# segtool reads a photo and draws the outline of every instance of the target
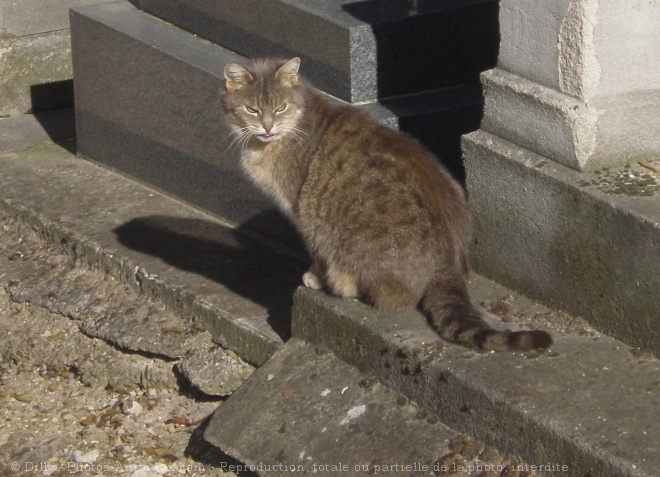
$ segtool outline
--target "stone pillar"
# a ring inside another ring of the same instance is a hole
[[[536,2],[528,0],[500,0],[501,43],[498,67],[483,74],[486,103],[482,129],[577,170],[589,170],[657,157],[660,151],[660,2],[656,0],[557,0]]]
[[[501,44],[497,67],[482,74],[486,110],[479,130],[462,138],[469,196],[475,215],[475,238],[472,257],[474,270],[553,306],[583,315],[603,331],[660,355],[660,301],[656,298],[660,283],[660,53],[660,0],[500,0]]]

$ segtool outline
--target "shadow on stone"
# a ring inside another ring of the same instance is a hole
[[[38,84],[34,84],[30,86],[30,92],[32,109],[32,113],[72,107],[74,102],[73,81],[71,79]]]
[[[224,286],[234,292],[266,308],[268,312],[268,323],[283,340],[288,340],[291,330],[291,313],[293,292],[301,282],[301,277],[307,267],[304,262],[258,241],[240,230],[250,228],[249,221],[238,229],[231,229],[215,222],[195,219],[155,215],[133,219],[114,230],[123,245],[146,254],[157,257],[176,268],[204,276]]]
[[[61,109],[57,109],[44,111],[38,111],[35,105],[34,94],[36,87],[44,85],[32,85],[34,117],[38,122],[41,127],[52,141],[58,144],[72,154],[76,154],[77,150],[75,138],[76,136],[75,113],[74,108],[70,105]]]
[[[413,2],[406,0],[368,0],[360,2],[346,3],[342,7],[347,13],[371,26],[376,39],[377,59],[378,97],[383,98],[466,84],[478,84],[480,72],[496,66],[499,41],[498,3],[493,1],[475,2],[450,2],[434,0],[417,0]]]
[[[466,182],[460,143],[462,136],[479,128],[482,116],[483,102],[479,80],[480,73],[494,67],[497,62],[499,39],[498,3],[491,1],[476,2],[425,0],[367,0],[343,5],[344,11],[371,26],[376,41],[377,89],[380,102],[399,118],[399,129],[415,137],[438,156],[460,182]],[[428,93],[442,91],[440,95]]]

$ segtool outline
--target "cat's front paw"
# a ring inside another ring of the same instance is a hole
[[[317,275],[310,271],[307,271],[303,276],[303,283],[306,287],[314,289],[319,290],[323,288],[322,282]]]

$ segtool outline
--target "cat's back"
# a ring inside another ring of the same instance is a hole
[[[320,96],[316,96],[312,114],[318,116],[311,121],[317,126],[312,140],[316,145],[313,161],[318,173],[325,173],[332,176],[345,173],[363,181],[377,178],[379,182],[413,190],[422,185],[431,189],[438,189],[435,194],[430,190],[426,190],[431,196],[442,193],[442,189],[449,189],[448,193],[457,193],[462,196],[462,190],[446,170],[442,167],[437,158],[416,140],[377,121],[362,111],[353,106],[332,104]]]
[[[311,156],[307,179],[300,196],[300,211],[309,233],[343,242],[366,241],[376,248],[395,248],[400,250],[412,244],[422,247],[426,246],[446,229],[449,221],[466,238],[469,234],[469,215],[462,188],[440,165],[435,157],[415,140],[376,121],[354,107],[329,104],[322,100],[314,110],[319,116],[313,120],[317,126],[314,151]]]
[[[383,199],[397,202],[405,207],[411,199],[420,209],[438,210],[446,208],[441,204],[451,200],[461,207],[466,207],[463,189],[440,163],[438,159],[416,140],[377,121],[353,106],[331,104],[323,98],[316,98],[321,104],[313,109],[318,116],[313,122],[317,125],[313,140],[315,147],[311,155],[308,182],[315,193],[326,193],[329,201],[335,191],[344,197],[357,195],[363,204],[367,198],[379,203]],[[324,190],[318,189],[324,185]]]

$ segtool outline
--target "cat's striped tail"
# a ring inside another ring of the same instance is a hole
[[[431,323],[440,335],[446,340],[472,348],[497,351],[528,351],[536,349],[542,349],[550,347],[553,341],[550,334],[542,330],[522,331],[501,331],[493,329],[484,319],[481,312],[471,304],[464,280],[455,276],[455,280],[450,280],[439,278],[434,279],[421,302],[421,309],[428,314]]]

